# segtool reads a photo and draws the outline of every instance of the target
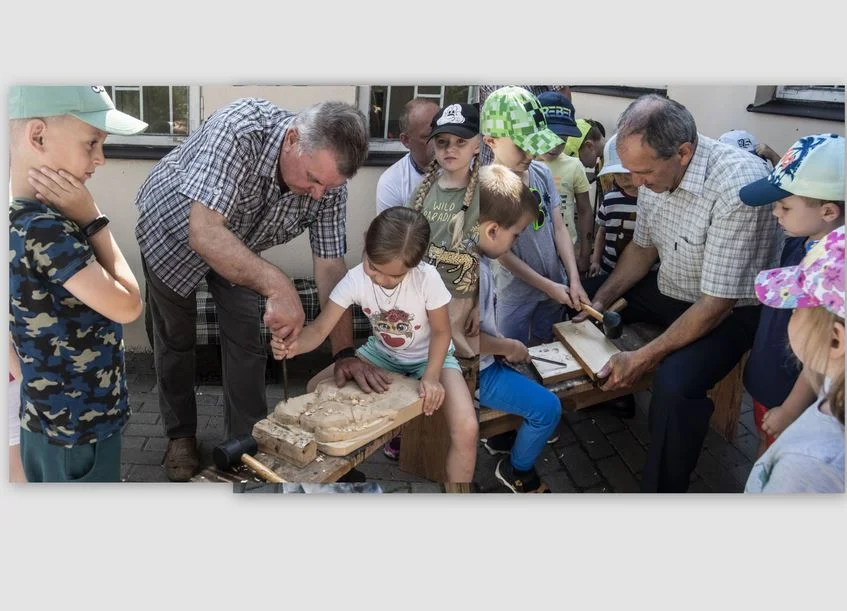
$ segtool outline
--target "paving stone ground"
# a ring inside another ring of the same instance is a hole
[[[553,492],[562,493],[595,492],[637,492],[645,459],[648,438],[647,413],[650,397],[649,391],[636,394],[636,416],[630,419],[619,418],[611,409],[601,406],[563,414],[558,441],[545,447],[536,468]],[[133,414],[123,433],[122,480],[129,482],[167,482],[161,463],[167,443],[158,407],[156,383],[150,352],[129,352],[127,356],[127,377]],[[755,458],[757,440],[750,397],[745,394],[737,436],[731,443],[710,429],[691,482],[690,493],[729,493],[742,491]],[[197,380],[198,430],[197,435],[203,467],[212,464],[211,453],[214,446],[223,441],[223,417],[222,388],[215,372]],[[441,485],[401,471],[397,462],[391,460],[378,451],[358,467],[370,482],[378,482],[384,492],[424,493],[442,491]],[[480,442],[474,479],[474,492],[500,493],[509,491],[495,478],[494,471],[500,456],[490,456]],[[289,386],[292,396],[305,392],[306,381],[326,364],[326,356],[289,365]],[[283,397],[283,385],[272,370],[267,379],[268,405],[272,406]],[[216,366],[214,349],[198,354],[198,371],[214,372]]]

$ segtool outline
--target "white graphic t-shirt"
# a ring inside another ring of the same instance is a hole
[[[364,272],[362,263],[347,272],[330,294],[330,300],[346,309],[353,304],[358,304],[370,321],[377,345],[398,360],[408,363],[419,363],[427,360],[431,332],[426,310],[435,310],[450,303],[451,295],[434,266],[422,261],[418,266],[409,271],[398,286],[393,289],[384,289],[372,282]]]

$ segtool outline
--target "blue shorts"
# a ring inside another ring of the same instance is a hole
[[[408,375],[416,379],[420,379],[424,373],[429,361],[414,363],[403,362],[397,359],[380,347],[375,337],[370,336],[365,344],[360,347],[356,352],[358,356],[379,367],[393,372]],[[457,369],[461,374],[461,368],[457,360],[454,356],[454,348],[452,340],[444,361],[443,368]]]

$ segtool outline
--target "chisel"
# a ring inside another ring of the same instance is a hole
[[[552,360],[547,359],[540,357],[530,355],[530,360],[536,360],[551,364],[558,365],[565,367],[571,366],[571,364]]]
[[[284,400],[286,404],[289,398],[288,387],[287,364],[287,358],[282,360],[283,377],[284,389]]]

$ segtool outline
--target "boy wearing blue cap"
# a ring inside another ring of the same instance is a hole
[[[9,88],[11,202],[10,207],[10,334],[20,362],[21,382],[20,444],[22,464],[28,481],[120,481],[121,428],[129,416],[121,325],[135,320],[143,311],[139,286],[85,182],[105,163],[103,144],[108,133],[131,135],[144,130],[147,124],[117,110],[103,87],[19,87]]]
[[[800,264],[807,252],[826,235],[844,224],[844,181],[845,139],[835,134],[819,134],[803,137],[792,145],[767,177],[743,187],[739,194],[743,203],[750,206],[774,205],[773,213],[786,235],[780,261],[781,268]],[[760,438],[758,456],[762,455],[780,434],[806,410],[815,399],[816,393],[788,346],[788,326],[792,311],[785,309],[776,309],[765,303],[742,381],[753,400],[755,420]]]
[[[545,163],[552,173],[561,202],[560,207],[564,223],[575,246],[575,251],[580,253],[577,257],[577,265],[580,272],[587,271],[591,249],[592,217],[592,209],[589,194],[589,182],[582,162],[578,157],[567,155],[565,150],[568,137],[581,137],[581,132],[578,126],[573,105],[565,96],[557,92],[549,91],[539,95],[538,100],[549,129],[563,140],[561,144],[545,154],[540,155],[539,159]],[[586,248],[576,249],[577,245],[583,246],[587,240],[588,244]],[[579,232],[577,228],[577,217],[579,221]]]

